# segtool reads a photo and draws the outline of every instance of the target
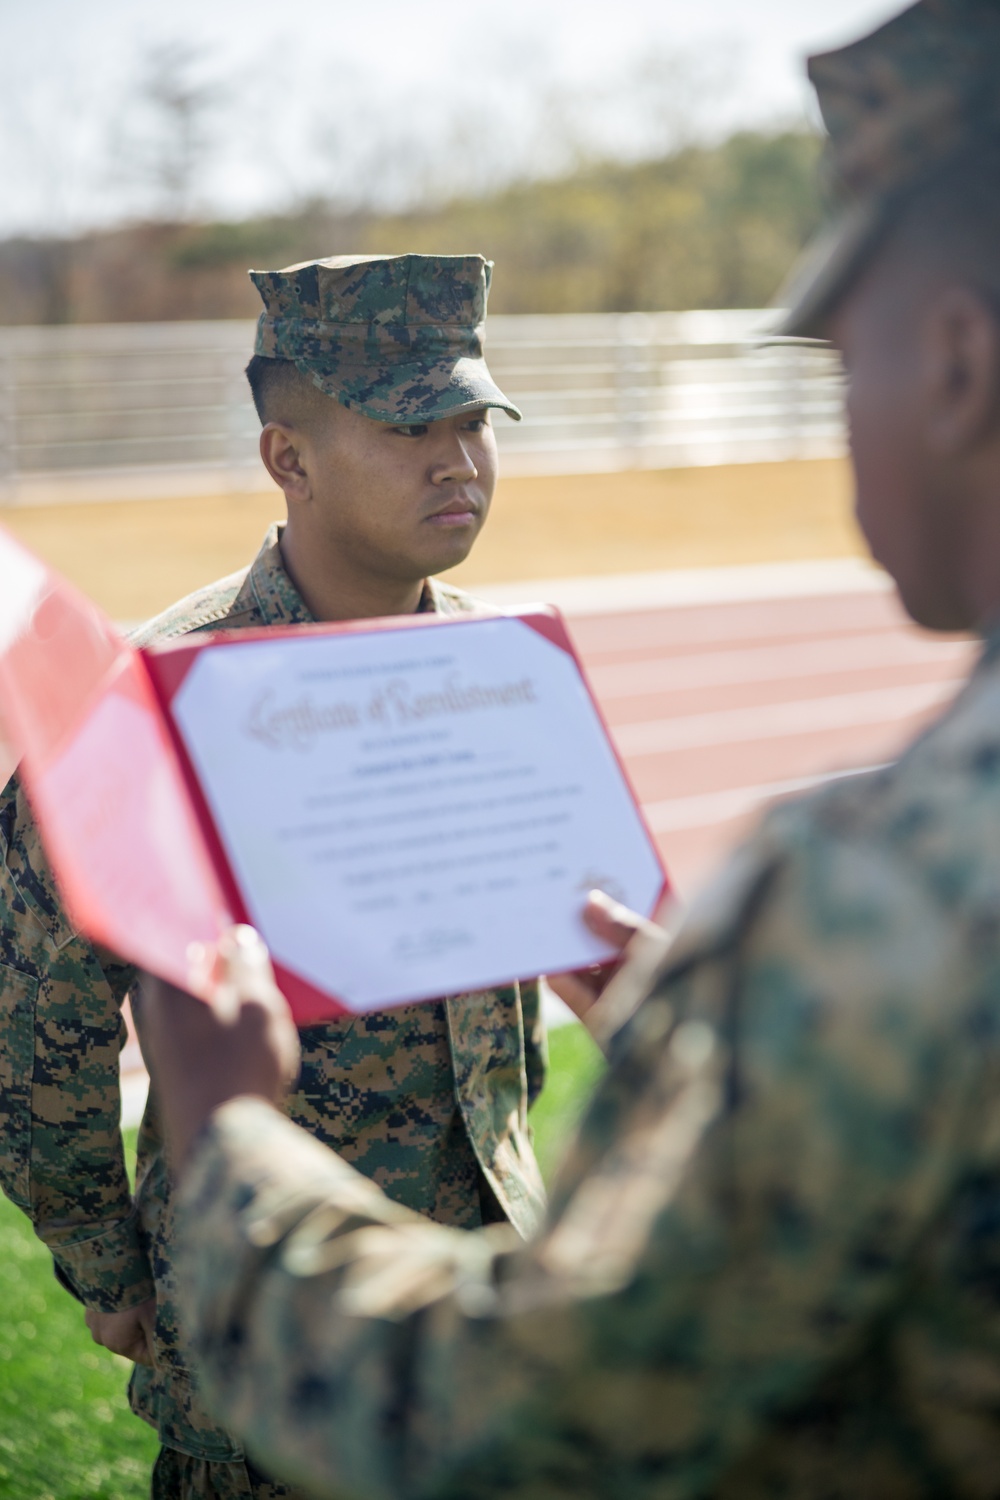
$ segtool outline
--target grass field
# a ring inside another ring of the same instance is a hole
[[[94,1345],[85,1327],[82,1309],[54,1280],[50,1255],[34,1237],[26,1217],[0,1196],[0,1414],[0,1495],[6,1500],[136,1500],[149,1495],[149,1472],[158,1447],[154,1432],[130,1413],[125,1394],[130,1363]],[[134,1152],[134,1130],[126,1141],[130,1153]]]
[[[546,1180],[550,1180],[568,1137],[575,1127],[591,1091],[604,1070],[604,1059],[587,1031],[580,1025],[566,1025],[549,1033],[551,1067],[547,1083],[531,1114],[536,1154]]]
[[[129,1363],[93,1345],[83,1323],[82,1311],[53,1279],[50,1256],[32,1234],[27,1218],[0,1196],[0,1403],[0,1496],[5,1500],[143,1500],[148,1495],[149,1473],[158,1446],[154,1433],[129,1412],[125,1395]],[[577,1121],[586,1096],[603,1067],[599,1052],[581,1027],[568,1026],[551,1034],[552,1070],[549,1083],[533,1114],[539,1159],[550,1174],[565,1139]],[[128,1148],[134,1150],[134,1131],[128,1133]]]
[[[545,578],[856,555],[863,549],[851,516],[850,479],[846,461],[815,460],[611,474],[502,479],[485,529],[470,559],[447,576],[462,587]],[[142,620],[197,587],[232,572],[252,559],[269,522],[283,515],[283,499],[275,489],[272,493],[41,505],[4,511],[2,522],[120,620]]]

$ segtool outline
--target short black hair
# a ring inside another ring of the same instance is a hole
[[[258,416],[263,426],[272,421],[288,420],[297,405],[300,410],[307,405],[315,406],[317,397],[322,399],[322,394],[307,375],[302,374],[292,361],[254,354],[246,367],[245,372]]]

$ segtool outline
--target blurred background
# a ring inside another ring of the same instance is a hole
[[[133,620],[245,559],[275,501],[256,456],[256,423],[242,374],[259,305],[246,271],[344,251],[480,251],[496,261],[488,355],[498,377],[526,412],[523,425],[498,424],[505,479],[494,522],[459,581],[481,582],[848,553],[858,547],[847,517],[836,362],[822,352],[753,347],[771,298],[824,215],[817,128],[800,60],[805,47],[833,43],[887,12],[886,0],[840,0],[836,6],[765,0],[749,12],[736,0],[694,6],[626,0],[612,8],[566,0],[513,0],[486,17],[440,0],[364,7],[304,0],[285,17],[260,0],[177,0],[167,11],[124,0],[40,0],[27,7],[0,0],[5,76],[0,108],[6,177],[0,203],[0,500],[24,533],[120,618]],[[704,471],[693,485],[676,476],[748,463],[769,466],[743,479]],[[804,487],[771,464],[810,463]]]
[[[526,413],[520,426],[497,418],[503,475],[486,533],[453,580],[502,603],[538,598],[561,605],[681,899],[686,899],[767,801],[883,761],[946,699],[971,658],[969,642],[927,637],[904,620],[887,579],[868,562],[853,523],[839,365],[829,350],[761,344],[784,275],[829,212],[818,167],[821,141],[801,58],[861,33],[900,8],[891,0],[615,0],[509,0],[489,12],[439,0],[304,1],[280,9],[264,1],[0,0],[0,160],[0,520],[128,625],[249,561],[282,504],[257,460],[257,426],[243,376],[259,304],[246,272],[341,252],[480,252],[496,261],[487,351],[495,376]],[[20,1214],[0,1202],[0,1494],[34,1500],[145,1494],[153,1439],[124,1409],[122,1361],[93,1349]],[[600,1063],[580,1027],[555,1033],[553,1078],[535,1114],[541,1159],[550,1166]],[[136,1120],[146,1087],[135,1046],[125,1052],[125,1122]]]
[[[738,0],[711,0],[698,8],[672,0],[621,0],[613,9],[584,0],[511,0],[487,14],[440,0],[370,6],[303,0],[282,15],[263,0],[177,0],[167,9],[121,0],[35,0],[31,6],[0,6],[6,64],[0,121],[8,140],[0,230],[13,238],[5,247],[6,306],[14,322],[116,321],[250,314],[255,310],[243,274],[247,259],[315,253],[317,237],[356,249],[362,240],[487,236],[506,273],[497,288],[497,312],[569,312],[759,305],[783,273],[787,254],[817,222],[812,105],[800,61],[806,49],[837,43],[893,10],[884,0],[761,0],[751,11]],[[111,231],[131,230],[129,249]],[[685,227],[684,243],[663,231]]]
[[[926,703],[868,699],[856,737],[835,740],[816,714],[774,754],[769,733],[758,774],[738,730],[711,775],[701,745],[637,756],[630,726],[733,710],[738,686],[759,738],[774,703],[817,698],[807,641],[782,667],[744,659],[689,665],[689,694],[661,644],[633,692],[621,652],[647,651],[650,609],[690,635],[693,610],[708,609],[721,651],[750,645],[753,611],[783,589],[786,614],[759,637],[765,652],[801,629],[818,587],[866,599],[884,582],[867,568],[851,516],[839,367],[829,350],[759,344],[784,276],[829,211],[818,163],[822,141],[802,63],[805,51],[839,43],[892,13],[892,0],[738,1],[621,0],[613,7],[570,0],[512,0],[488,14],[436,0],[363,6],[304,0],[282,14],[264,0],[174,0],[168,9],[118,0],[35,0],[31,7],[0,0],[0,42],[6,63],[0,110],[5,180],[0,202],[0,508],[4,521],[125,623],[137,622],[191,589],[247,563],[281,502],[257,459],[257,425],[243,375],[259,303],[246,271],[344,251],[480,251],[496,261],[487,354],[498,379],[526,413],[521,425],[497,418],[503,477],[489,527],[454,581],[507,599],[541,595],[597,622],[632,612],[635,638],[605,661],[601,623],[586,626],[611,720],[646,800],[715,795],[772,786],[880,758]],[[663,845],[683,891],[693,888],[735,828],[715,819]],[[896,664],[859,645],[852,626],[851,656],[830,655],[829,691],[900,688]],[[877,608],[906,632],[884,592]]]

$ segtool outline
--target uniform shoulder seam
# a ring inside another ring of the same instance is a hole
[[[130,633],[130,641],[137,648],[196,631],[219,622],[236,613],[243,614],[250,612],[247,607],[234,613],[234,606],[245,583],[248,569],[245,569],[195,592],[174,604]]]

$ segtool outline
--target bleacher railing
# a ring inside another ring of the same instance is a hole
[[[487,354],[494,377],[525,413],[520,425],[498,415],[496,425],[504,472],[526,474],[593,472],[833,456],[844,449],[841,379],[835,355],[823,349],[759,342],[775,314],[753,310],[581,315],[495,316],[489,322]],[[0,328],[0,504],[245,490],[268,484],[257,457],[257,424],[242,371],[252,347],[252,321],[203,322]]]

